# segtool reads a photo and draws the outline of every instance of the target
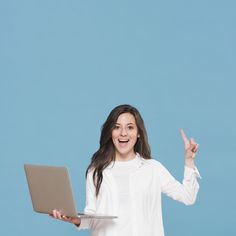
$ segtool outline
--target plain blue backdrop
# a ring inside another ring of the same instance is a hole
[[[137,107],[143,116],[148,132],[153,157],[163,163],[178,180],[182,181],[183,171],[183,145],[178,129],[183,127],[189,137],[194,137],[200,145],[196,162],[202,177],[200,181],[200,191],[195,205],[188,207],[163,196],[163,213],[166,236],[235,235],[236,215],[235,211],[236,187],[235,159],[236,121],[235,101],[236,71],[236,34],[235,30],[236,16],[236,1],[216,1],[210,0],[188,1],[128,1],[98,1],[72,0],[62,1],[0,0],[0,184],[1,194],[0,235],[59,235],[90,235],[87,231],[79,232],[69,224],[53,220],[46,215],[33,212],[23,167],[23,163],[32,163],[65,166],[69,168],[78,209],[83,210],[85,198],[85,171],[92,154],[97,150],[100,134],[100,129],[111,109],[119,104],[128,103]]]

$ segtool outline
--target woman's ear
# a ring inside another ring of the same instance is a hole
[[[139,138],[141,136],[138,134],[137,138]]]

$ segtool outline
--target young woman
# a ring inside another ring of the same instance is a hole
[[[60,211],[54,210],[52,214],[54,218],[75,224],[80,229],[91,229],[93,236],[163,236],[164,234],[162,218],[161,199],[161,193],[164,193],[170,197],[187,205],[191,205],[195,202],[199,187],[197,180],[199,174],[194,162],[198,146],[193,139],[188,140],[183,130],[180,129],[185,149],[185,161],[184,178],[182,184],[175,179],[161,163],[151,158],[151,154],[146,131],[142,117],[137,109],[129,105],[121,105],[114,108],[109,115],[102,128],[100,140],[100,146],[97,152],[95,152],[86,173],[86,202],[85,213],[91,213],[111,215],[117,215],[118,219],[102,220],[97,220],[73,218],[62,215]]]

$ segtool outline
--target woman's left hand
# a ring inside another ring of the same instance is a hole
[[[193,138],[188,139],[185,134],[183,129],[180,129],[181,135],[184,143],[185,153],[185,165],[191,168],[193,168],[195,167],[194,162],[195,157],[198,150],[199,144],[196,143]]]

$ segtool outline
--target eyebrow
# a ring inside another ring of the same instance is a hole
[[[134,125],[134,123],[128,123],[125,125]],[[115,123],[116,125],[120,125],[120,123]]]

